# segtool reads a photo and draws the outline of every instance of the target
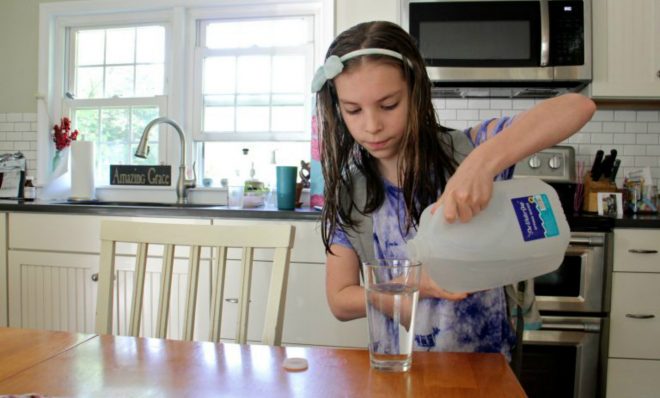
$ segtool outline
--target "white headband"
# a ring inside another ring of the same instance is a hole
[[[392,50],[380,48],[365,48],[352,51],[340,57],[333,55],[327,58],[324,64],[318,68],[313,78],[311,87],[313,94],[321,90],[326,81],[332,79],[341,73],[344,67],[343,62],[359,56],[368,55],[385,55],[402,60],[405,58],[399,53]],[[411,61],[407,59],[406,60],[411,69],[413,66]]]

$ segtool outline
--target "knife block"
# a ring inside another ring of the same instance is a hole
[[[615,183],[608,179],[604,179],[596,181],[592,180],[591,176],[588,172],[584,178],[584,190],[583,211],[597,213],[598,211],[598,192],[617,192],[619,191]]]

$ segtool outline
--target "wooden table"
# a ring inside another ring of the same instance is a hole
[[[53,339],[53,355],[36,355],[30,366],[24,365],[0,379],[0,394],[36,393],[59,396],[136,396],[159,397],[176,396],[207,397],[362,397],[369,396],[400,397],[404,396],[425,397],[525,397],[525,394],[502,355],[494,354],[415,352],[411,371],[404,373],[386,373],[370,369],[368,352],[364,350],[309,347],[274,347],[255,345],[221,344],[112,336],[89,336],[70,334],[73,344],[62,350],[62,332],[37,331],[0,328],[0,353],[8,352],[10,344],[16,344],[18,348],[12,350],[12,357],[30,351],[29,340]],[[281,367],[286,357],[305,357],[310,366],[306,371],[288,372]],[[6,357],[0,356],[0,368],[5,369]],[[12,334],[11,343],[4,338]],[[25,340],[18,338],[23,333]]]

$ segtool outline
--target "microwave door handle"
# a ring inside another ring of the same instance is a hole
[[[540,11],[541,33],[541,43],[540,62],[540,66],[548,66],[549,62],[550,29],[549,24],[549,11],[548,0],[540,0]]]

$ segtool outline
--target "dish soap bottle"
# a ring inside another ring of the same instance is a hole
[[[431,277],[441,288],[454,292],[471,292],[503,286],[551,272],[557,269],[562,262],[570,239],[570,230],[556,191],[549,185],[536,178],[526,178],[494,182],[492,197],[486,208],[467,223],[455,222],[451,224],[444,221],[442,205],[431,215],[430,206],[422,212],[417,235],[407,243],[408,254],[413,259],[419,260]]]

